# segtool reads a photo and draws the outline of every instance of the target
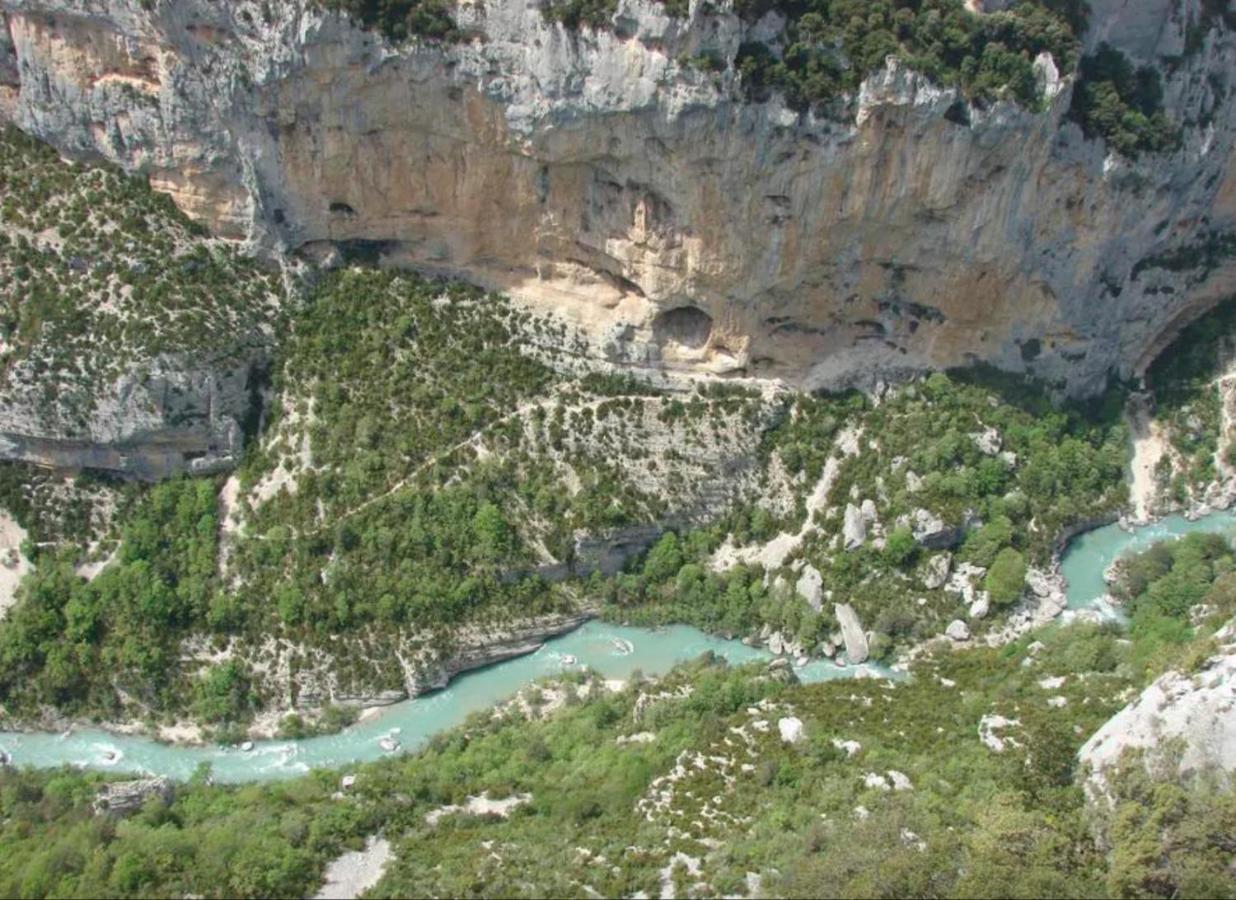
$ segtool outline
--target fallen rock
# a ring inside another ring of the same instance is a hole
[[[944,587],[946,591],[957,594],[965,605],[969,606],[977,597],[978,593],[974,586],[975,580],[983,577],[986,573],[986,569],[967,562],[964,562],[955,567]]]
[[[990,601],[988,592],[982,591],[977,593],[976,598],[970,605],[968,611],[968,617],[973,621],[982,620],[987,616],[990,610]]]
[[[834,611],[841,628],[845,646],[847,661],[852,664],[860,664],[868,659],[869,651],[869,645],[860,621],[851,604],[834,604]]]
[[[877,773],[869,772],[864,775],[864,786],[871,789],[875,789],[883,791],[890,791],[890,786],[885,777]]]
[[[979,723],[978,732],[981,742],[991,750],[998,753],[1002,752],[1008,747],[1017,747],[1021,744],[1012,737],[999,734],[1004,730],[1021,724],[1019,719],[1012,719],[996,714],[990,714],[982,717]]]
[[[905,791],[914,789],[912,783],[908,776],[901,772],[896,770],[890,770],[886,773],[889,780],[890,780],[895,791]]]
[[[950,526],[940,517],[923,508],[914,510],[911,529],[915,541],[924,548],[938,550],[949,549],[959,544],[962,537],[962,529],[957,526]]]
[[[823,595],[823,582],[821,574],[814,566],[806,565],[796,584],[796,591],[814,611],[818,612],[822,609]]]
[[[861,546],[867,538],[867,524],[860,509],[852,503],[848,503],[845,509],[843,523],[842,536],[845,550],[854,550]]]
[[[930,590],[940,589],[947,582],[952,566],[952,555],[946,552],[934,555],[928,560],[923,569],[922,580],[925,587]]]
[[[945,633],[947,637],[956,642],[963,642],[969,639],[971,635],[970,630],[966,623],[959,619],[954,619],[947,627]]]
[[[988,427],[981,432],[970,433],[970,437],[974,442],[979,451],[985,455],[994,456],[1000,452],[1002,445],[1000,434],[995,428]]]

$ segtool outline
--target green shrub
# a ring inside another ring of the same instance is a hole
[[[999,607],[1006,607],[1014,603],[1020,596],[1024,587],[1027,568],[1024,556],[1012,547],[1004,547],[997,554],[986,576],[985,585],[993,604]]]

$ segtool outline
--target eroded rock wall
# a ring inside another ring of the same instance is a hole
[[[1232,165],[1235,119],[1223,104],[1236,71],[1236,43],[1220,25],[1185,55],[1184,32],[1200,13],[1199,0],[1095,0],[1088,46],[1107,40],[1164,69],[1166,106],[1186,126],[1180,150],[1132,162],[1110,157],[1066,118],[1073,86],[1046,57],[1036,63],[1048,97],[1042,112],[1003,103],[946,117],[959,98],[892,61],[863,85],[853,123],[797,115],[780,102],[741,103],[729,72],[710,76],[677,61],[707,47],[731,56],[740,41],[770,35],[776,21],[747,25],[694,3],[689,19],[673,20],[649,0],[621,0],[612,31],[573,33],[548,22],[530,0],[488,0],[460,5],[458,17],[485,37],[446,48],[418,44],[397,48],[299,0],[247,2],[100,0],[0,0],[0,107],[23,128],[69,153],[94,153],[138,170],[211,229],[265,249],[330,255],[334,246],[360,241],[389,262],[465,276],[582,323],[599,353],[632,364],[768,374],[811,386],[869,382],[907,370],[983,361],[1038,374],[1079,395],[1100,390],[1110,372],[1134,373],[1161,334],[1230,291],[1235,268],[1224,260],[1186,269],[1160,264],[1166,254],[1236,222],[1236,173]]]

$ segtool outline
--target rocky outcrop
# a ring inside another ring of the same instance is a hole
[[[932,556],[922,568],[922,583],[928,590],[935,590],[941,588],[948,580],[952,565],[952,558],[950,553],[945,552]]]
[[[1166,748],[1174,742],[1181,742],[1180,772],[1218,769],[1228,773],[1236,772],[1236,625],[1230,624],[1215,636],[1220,648],[1196,673],[1169,672],[1159,677],[1132,702],[1104,724],[1079,750],[1079,760],[1090,768],[1090,787],[1101,787],[1105,770],[1118,763],[1125,749],[1154,751]]]
[[[452,678],[461,673],[534,652],[548,639],[573,630],[593,616],[590,612],[568,615],[554,615],[538,617],[498,628],[488,629],[479,628],[466,630],[455,637],[453,648],[445,652],[432,654],[431,658],[411,660],[404,665],[406,690],[407,696],[412,697],[447,686]]]
[[[328,257],[332,248],[364,246],[389,261],[467,277],[572,317],[591,336],[594,351],[626,364],[771,374],[811,386],[849,384],[916,369],[985,361],[1042,376],[1079,395],[1099,389],[1110,371],[1135,372],[1167,333],[1231,290],[1231,262],[1189,263],[1179,252],[1236,223],[1235,120],[1223,107],[1236,63],[1232,36],[1218,26],[1186,49],[1184,37],[1203,0],[1094,0],[1089,47],[1104,39],[1163,69],[1166,107],[1186,127],[1180,150],[1134,161],[1115,158],[1067,119],[1073,82],[1055,77],[1051,59],[1038,61],[1047,94],[1042,112],[1002,102],[956,115],[960,98],[891,60],[863,84],[847,122],[794,113],[777,95],[762,104],[743,101],[733,68],[713,75],[681,62],[705,49],[731,59],[742,40],[769,37],[768,23],[746,24],[715,4],[693,3],[686,19],[673,19],[653,0],[620,0],[610,30],[569,32],[523,0],[486,0],[457,7],[459,21],[483,37],[446,47],[415,43],[396,48],[303,0],[140,2],[136,0],[0,0],[0,113],[67,153],[99,155],[141,172],[210,229],[269,251],[299,250]]]
[[[868,516],[866,503],[862,508],[849,502],[846,507],[844,512],[842,536],[844,550],[855,550],[865,542],[872,517]]]
[[[805,565],[795,585],[795,592],[816,612],[821,611],[824,597],[823,579],[821,574],[814,566]]]
[[[260,351],[219,362],[163,357],[133,365],[132,370],[109,385],[89,385],[85,404],[90,410],[83,419],[73,411],[77,406],[65,398],[49,404],[41,383],[12,378],[0,397],[0,459],[20,460],[60,469],[100,469],[152,481],[183,470],[201,475],[229,468],[239,460],[243,445],[242,423],[254,408],[255,382],[266,360]]]
[[[95,815],[127,816],[139,810],[151,797],[157,797],[169,802],[174,792],[174,783],[164,776],[127,781],[106,783],[99,788],[93,803],[93,808]]]

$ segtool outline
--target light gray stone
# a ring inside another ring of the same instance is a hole
[[[801,575],[796,583],[796,591],[807,603],[812,609],[818,612],[822,609],[823,595],[823,578],[814,566],[808,565],[803,568]]]
[[[845,645],[846,660],[851,664],[859,664],[865,662],[869,654],[869,647],[866,635],[855,611],[850,604],[834,604],[834,611],[840,625]]]

